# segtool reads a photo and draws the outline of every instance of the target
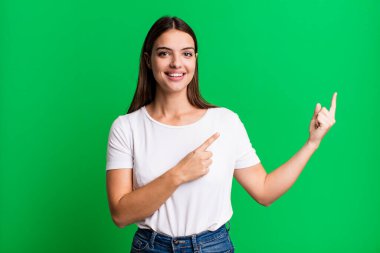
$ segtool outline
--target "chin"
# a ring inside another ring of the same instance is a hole
[[[170,83],[166,83],[165,86],[165,90],[169,92],[177,92],[181,91],[185,89],[187,89],[188,84],[180,83],[181,84]]]

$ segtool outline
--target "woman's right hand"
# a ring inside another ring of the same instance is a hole
[[[208,173],[209,167],[212,163],[211,156],[212,158],[212,152],[205,150],[221,135],[217,132],[206,140],[204,143],[184,157],[174,168],[175,175],[180,179],[181,184],[194,180]]]

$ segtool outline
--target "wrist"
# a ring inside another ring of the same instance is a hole
[[[313,151],[317,150],[320,144],[320,142],[318,142],[312,141],[308,139],[305,145],[311,149],[315,150]]]
[[[177,165],[170,170],[168,172],[168,176],[171,178],[174,185],[178,187],[179,186],[184,183],[185,183],[185,180],[181,172],[181,171]]]

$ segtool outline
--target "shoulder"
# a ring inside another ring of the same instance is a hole
[[[233,110],[225,107],[218,107],[212,109],[211,114],[213,114],[213,117],[209,117],[212,118],[219,126],[219,127],[224,129],[225,131],[234,132],[238,129],[239,129],[240,123],[241,122],[239,117],[237,113]]]
[[[141,108],[131,113],[123,114],[125,115],[120,115],[115,118],[112,123],[112,128],[118,128],[123,130],[127,130],[131,129],[131,127],[139,122],[141,122],[140,120],[142,116],[142,110]]]
[[[226,107],[218,107],[216,108],[212,108],[212,109],[215,113],[216,114],[224,120],[235,120],[239,118],[238,114],[234,111]]]

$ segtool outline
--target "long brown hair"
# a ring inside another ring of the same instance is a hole
[[[154,43],[161,34],[170,29],[176,29],[188,33],[193,38],[195,46],[195,53],[199,52],[195,34],[188,24],[187,24],[181,19],[177,17],[163,16],[156,21],[150,29],[145,39],[141,52],[138,79],[137,85],[134,96],[127,113],[131,113],[150,103],[154,100],[156,91],[156,82],[153,75],[152,70],[148,68],[147,64],[144,58],[144,52],[148,53],[150,57]],[[207,102],[201,95],[199,90],[198,71],[198,59],[196,59],[196,64],[193,78],[187,87],[187,97],[191,105],[201,109],[218,107]]]

